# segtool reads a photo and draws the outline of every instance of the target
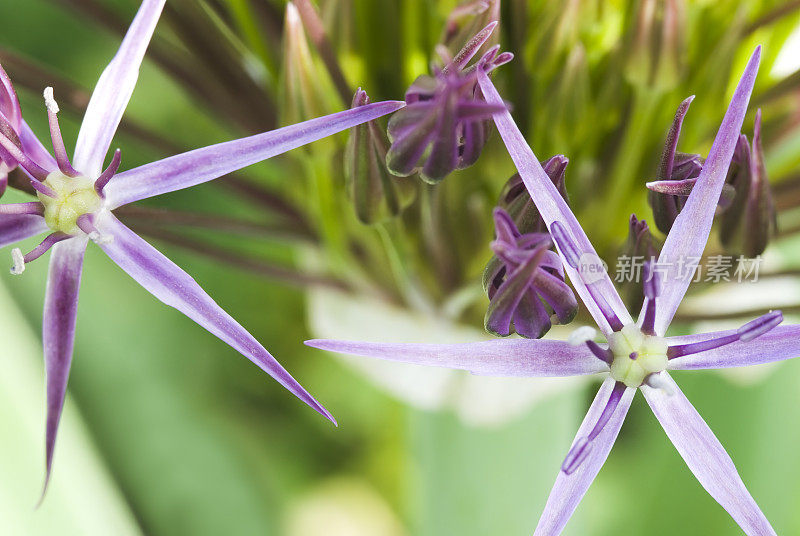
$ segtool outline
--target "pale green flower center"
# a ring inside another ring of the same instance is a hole
[[[612,334],[609,338],[609,345],[613,355],[613,360],[611,366],[611,376],[616,380],[622,382],[629,387],[639,387],[649,374],[663,371],[666,367],[668,360],[667,356],[668,344],[665,338],[651,335],[644,334],[637,325],[631,324]]]
[[[77,219],[83,215],[97,212],[102,207],[102,201],[94,188],[94,181],[84,176],[69,177],[57,171],[49,175],[43,183],[56,193],[55,198],[39,193],[38,197],[44,208],[44,215],[47,225],[54,231],[59,231],[71,235],[82,233],[77,224]]]

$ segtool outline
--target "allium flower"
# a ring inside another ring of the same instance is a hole
[[[494,213],[496,238],[491,246],[496,256],[489,264],[484,273],[484,287],[491,301],[485,317],[485,328],[490,332],[502,336],[508,336],[513,331],[526,338],[541,338],[551,329],[551,314],[555,314],[559,324],[568,324],[577,315],[578,305],[572,289],[564,282],[563,266],[558,255],[550,249],[553,245],[548,233],[533,233],[521,234],[508,213],[498,207]]]
[[[72,162],[68,159],[57,119],[58,108],[50,87],[44,93],[55,157],[50,156],[17,115],[16,100],[7,78],[3,74],[3,110],[15,112],[0,121],[0,152],[6,165],[17,163],[25,170],[38,194],[37,202],[0,205],[0,247],[45,232],[51,233],[26,256],[15,248],[13,273],[23,273],[25,265],[52,248],[45,300],[43,334],[47,387],[46,468],[45,490],[50,475],[56,434],[63,404],[73,350],[78,295],[84,251],[91,238],[116,264],[162,302],[176,308],[256,364],[304,402],[335,423],[333,417],[295,381],[264,347],[210,298],[190,276],[116,219],[112,211],[122,205],[207,182],[223,175],[401,108],[404,102],[375,103],[265,133],[188,152],[117,174],[121,153],[117,149],[106,171],[100,169],[137,80],[139,67],[166,0],[145,0],[113,60],[102,74],[92,96],[82,124]]]
[[[495,105],[488,105],[481,96],[477,84],[477,72],[474,67],[464,68],[490,36],[498,22],[492,22],[480,32],[442,69],[437,71],[434,76],[423,75],[417,78],[407,91],[405,97],[408,106],[401,112],[393,116],[388,125],[388,133],[392,143],[386,158],[387,166],[392,173],[401,176],[408,176],[418,171],[424,181],[436,184],[456,169],[462,169],[476,163],[486,141],[487,130],[486,121],[502,109]],[[511,61],[512,55],[508,53],[498,54],[499,47],[494,47],[479,60],[489,70]]]
[[[566,457],[538,525],[535,535],[555,535],[561,532],[609,454],[636,391],[640,389],[677,450],[705,489],[721,504],[748,535],[772,535],[776,534],[744,485],[730,457],[667,371],[738,367],[782,360],[800,355],[800,325],[778,327],[783,317],[777,310],[734,330],[689,336],[665,337],[666,331],[694,275],[681,261],[700,256],[708,240],[716,207],[739,136],[760,59],[760,46],[750,59],[693,190],[667,238],[656,265],[647,264],[645,287],[646,302],[635,324],[605,271],[594,269],[599,262],[591,243],[538,161],[508,112],[494,117],[496,125],[566,264],[566,272],[609,343],[605,346],[588,339],[585,344],[546,340],[500,340],[458,345],[382,344],[325,340],[309,341],[310,346],[340,352],[420,364],[466,369],[478,374],[502,376],[566,376],[599,373],[608,374],[587,414]],[[479,84],[489,104],[503,103],[487,75],[479,70]]]

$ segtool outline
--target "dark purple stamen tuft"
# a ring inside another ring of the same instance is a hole
[[[748,342],[768,332],[780,324],[783,320],[782,312],[778,310],[766,314],[742,326],[734,333],[711,339],[682,345],[670,346],[667,353],[668,358],[671,359],[694,354],[710,350],[736,342]]]

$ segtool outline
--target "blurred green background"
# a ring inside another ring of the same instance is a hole
[[[88,250],[80,302],[76,350],[50,493],[41,508],[34,510],[43,474],[44,399],[39,329],[47,262],[34,262],[20,278],[0,269],[0,535],[207,535],[366,536],[519,535],[532,533],[563,458],[599,382],[563,383],[543,396],[517,380],[484,380],[453,373],[428,389],[422,378],[439,372],[402,366],[370,374],[302,344],[305,339],[364,327],[375,307],[252,274],[156,240],[158,247],[193,276],[223,307],[243,324],[339,419],[336,429],[294,399],[246,360],[172,309],[162,306],[93,247]],[[674,375],[731,455],[746,484],[779,534],[800,534],[800,361],[723,375],[713,372]],[[637,397],[612,454],[564,534],[594,536],[625,534],[739,534],[737,526],[693,478],[641,398]],[[75,9],[81,1],[8,0],[0,3],[0,45],[90,88],[120,41]],[[242,129],[223,120],[214,108],[201,104],[147,60],[126,117],[182,147],[197,147],[243,135]],[[427,316],[401,307],[382,325],[396,340],[462,340],[481,337],[481,322],[461,321],[422,333]],[[254,212],[228,193],[211,185],[157,199],[156,206],[172,209]],[[212,239],[244,249],[255,248],[267,259],[293,263],[298,252],[289,241],[221,237]],[[299,173],[297,161],[282,158],[255,167],[251,172],[263,183],[290,190]],[[117,137],[125,169],[164,156],[159,150],[124,132]],[[19,90],[24,114],[35,130],[46,138],[46,118],[38,92]],[[399,2],[396,11],[422,6],[439,16],[416,30],[436,37],[452,2]],[[357,2],[331,2],[328,11],[344,6],[374,12],[372,35],[392,32],[390,16]],[[798,264],[798,240],[788,237],[769,251],[768,261]],[[770,295],[800,304],[797,277],[770,281]],[[375,98],[401,98],[403,85],[371,72]],[[373,61],[354,48],[343,61],[353,81]],[[488,162],[501,162],[502,172],[485,187],[495,196],[512,167],[494,145]],[[129,22],[138,4],[131,0],[98,1]],[[426,57],[407,53],[398,77],[426,67]],[[537,118],[553,113],[545,92],[525,113]],[[61,114],[65,138],[75,140],[79,116]],[[546,145],[539,156],[559,150],[559,134],[537,132]],[[621,2],[600,3],[607,20],[632,8]],[[773,156],[783,173],[794,172],[797,154]],[[722,310],[749,298],[722,293],[714,299]],[[385,378],[410,373],[399,397]],[[708,64],[698,61],[684,67],[697,80]],[[483,252],[475,267],[488,259],[487,242],[481,238],[472,247]],[[363,338],[385,339],[373,320]],[[678,101],[668,101],[657,115],[668,120]],[[320,328],[320,318],[341,313],[342,318]],[[782,44],[797,22],[781,25]],[[469,418],[475,406],[488,411],[489,417]],[[710,113],[702,128],[713,128],[720,116]],[[657,141],[668,125],[650,126]],[[375,42],[376,50],[391,50],[395,43]],[[510,99],[524,89],[508,82]],[[5,201],[23,200],[25,194],[10,192]],[[705,139],[698,134],[693,142],[700,153]],[[539,2],[530,2],[531,12],[546,11]],[[584,46],[610,47],[599,38]],[[692,40],[693,59],[704,57]],[[659,152],[642,150],[651,163]],[[519,399],[492,399],[517,392]],[[366,32],[359,18],[354,33]],[[762,293],[755,284],[746,296]],[[468,174],[447,181],[468,181]],[[704,86],[690,90],[702,97]],[[177,10],[193,2],[177,1]]]

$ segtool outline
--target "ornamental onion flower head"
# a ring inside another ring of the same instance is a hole
[[[541,338],[551,329],[551,314],[561,325],[573,321],[578,309],[577,300],[571,288],[565,283],[563,267],[557,253],[551,250],[552,242],[548,233],[520,233],[510,215],[500,208],[494,210],[496,240],[490,245],[496,256],[487,266],[483,277],[484,287],[490,300],[484,323],[487,331],[502,336],[508,336],[514,331],[525,338]]]
[[[118,149],[105,170],[100,169],[135,86],[140,65],[166,0],[144,0],[118,51],[101,76],[89,102],[71,161],[68,157],[57,119],[59,110],[51,87],[43,91],[55,157],[51,155],[21,121],[19,132],[0,129],[0,148],[29,175],[31,186],[37,191],[38,201],[0,205],[0,247],[47,232],[43,241],[27,255],[14,248],[12,273],[22,274],[26,265],[52,249],[45,297],[43,336],[47,388],[46,467],[45,491],[51,472],[57,428],[62,411],[73,350],[78,297],[84,252],[91,239],[120,267],[161,302],[174,307],[257,365],[300,399],[334,423],[333,417],[289,374],[261,344],[207,295],[194,279],[123,224],[112,214],[115,209],[133,202],[197,185],[394,111],[405,105],[401,102],[374,103],[250,137],[202,148],[119,173],[121,154]],[[13,92],[5,88],[5,105]]]
[[[750,58],[695,185],[667,237],[657,261],[645,263],[643,289],[646,300],[635,323],[605,271],[596,269],[599,261],[590,240],[532,152],[508,111],[494,116],[494,122],[532,198],[548,226],[570,280],[605,337],[606,343],[574,337],[568,342],[543,339],[502,339],[465,344],[390,344],[321,340],[307,342],[310,346],[333,351],[426,365],[464,369],[480,375],[511,376],[566,376],[602,373],[606,377],[570,447],[534,534],[550,536],[560,534],[608,456],[636,392],[641,391],[671,441],[700,483],[750,536],[777,534],[742,482],[734,464],[714,434],[671,377],[668,371],[738,367],[782,360],[800,356],[800,325],[782,326],[782,312],[774,310],[734,330],[695,335],[666,337],[666,332],[695,274],[680,261],[701,256],[708,240],[717,206],[737,143],[758,68],[761,50],[759,46]],[[478,82],[488,103],[502,104],[502,98],[484,71],[479,69]]]
[[[433,76],[421,75],[408,89],[405,96],[407,106],[402,112],[394,115],[389,122],[388,132],[391,143],[386,159],[388,169],[395,175],[406,176],[419,172],[422,179],[435,185],[455,170],[467,167],[476,162],[486,141],[486,122],[493,114],[505,109],[505,104],[489,106],[484,100],[478,88],[475,66],[467,67],[468,63],[494,31],[497,23],[493,22],[472,38],[458,54],[441,69],[437,69]],[[479,60],[489,68],[493,69],[511,60],[512,56],[507,53],[498,54],[498,47],[493,47]]]

